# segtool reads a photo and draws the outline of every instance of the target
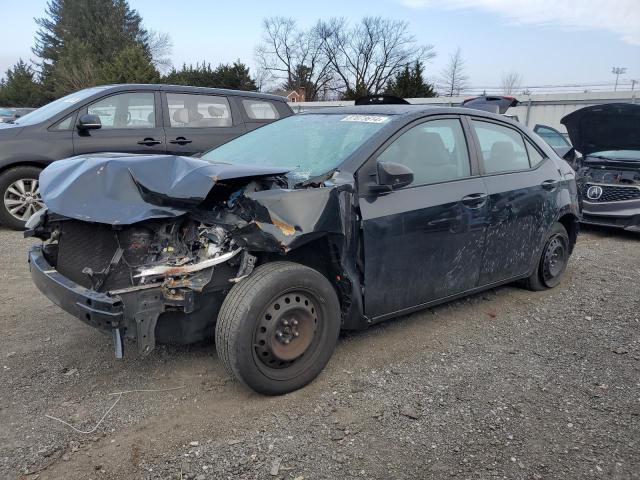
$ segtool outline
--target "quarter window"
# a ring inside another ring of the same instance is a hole
[[[274,120],[279,118],[279,115],[273,103],[261,100],[247,99],[242,99],[242,104],[248,117],[255,120]]]
[[[528,153],[530,165],[532,167],[534,167],[540,163],[544,158],[544,156],[540,154],[538,150],[528,141],[526,141],[526,148]]]
[[[113,95],[95,102],[87,107],[87,113],[96,115],[100,118],[103,129],[132,129],[155,128],[155,113],[154,92],[138,92]]]
[[[60,121],[52,127],[52,130],[59,131],[69,130],[71,127],[72,122],[74,114],[72,114]]]
[[[410,129],[393,142],[378,158],[378,162],[390,162],[402,164],[410,168],[414,174],[413,185],[430,184],[464,178],[470,176],[470,165],[466,141],[460,121],[456,119],[444,119],[425,122]]]
[[[167,93],[166,96],[168,105],[170,122],[171,127],[178,128],[196,128],[219,127],[227,127],[232,125],[232,120],[230,108],[227,98],[220,96],[189,94],[181,94]]]
[[[521,134],[515,130],[492,123],[473,120],[472,123],[479,141],[484,164],[485,173],[490,174],[528,169],[530,168],[529,161],[523,138]]]

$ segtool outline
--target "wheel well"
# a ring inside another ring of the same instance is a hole
[[[579,229],[579,222],[578,218],[574,215],[569,213],[564,215],[558,219],[558,222],[562,224],[565,228],[569,236],[570,245],[569,246],[571,252],[574,247],[576,242]]]
[[[2,174],[11,169],[19,167],[35,167],[40,169],[41,170],[45,168],[47,166],[42,164],[43,163],[24,161],[26,162],[13,163],[0,167],[0,174]]]
[[[327,278],[336,291],[343,313],[351,306],[351,284],[350,279],[344,278],[343,270],[339,263],[340,260],[339,255],[340,253],[333,243],[326,236],[310,242],[289,252],[284,256],[277,254],[265,254],[259,255],[259,264],[275,261],[283,260],[294,262],[304,265],[317,271]]]

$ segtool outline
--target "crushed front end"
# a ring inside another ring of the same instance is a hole
[[[57,305],[86,323],[113,335],[116,355],[122,356],[125,337],[136,341],[141,354],[148,354],[156,345],[156,332],[163,338],[159,340],[189,343],[206,338],[210,333],[225,293],[237,279],[249,274],[256,258],[235,244],[221,226],[207,226],[188,217],[165,220],[153,220],[125,226],[112,226],[63,218],[53,214],[44,214],[33,233],[46,241],[42,245],[34,246],[29,253],[31,275],[36,286]]]

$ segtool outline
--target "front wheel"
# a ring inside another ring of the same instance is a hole
[[[570,254],[570,248],[569,237],[565,228],[561,223],[555,223],[552,228],[547,238],[540,257],[539,261],[535,270],[530,277],[526,279],[525,283],[528,288],[533,291],[540,291],[555,287],[561,282],[566,270]]]
[[[320,373],[330,358],[337,343],[341,324],[339,302],[333,286],[322,274],[306,266],[289,262],[274,262],[257,267],[250,277],[235,285],[225,299],[217,319],[215,338],[218,355],[226,369],[244,384],[261,394],[276,395],[291,392],[308,384]]]
[[[44,206],[39,191],[39,176],[41,169],[36,167],[28,166],[20,166],[9,169],[0,175],[0,195],[2,195],[2,202],[0,202],[0,224],[13,229],[24,229],[26,221],[35,213]]]

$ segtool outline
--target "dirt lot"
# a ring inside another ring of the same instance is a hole
[[[640,478],[640,236],[593,229],[581,235],[564,283],[555,290],[536,294],[513,287],[506,287],[372,328],[366,332],[345,335],[326,371],[308,388],[276,399],[250,393],[226,376],[212,346],[160,347],[147,359],[139,359],[131,347],[124,361],[114,360],[110,339],[57,309],[31,285],[24,256],[30,243],[15,232],[0,229],[0,327],[3,335],[0,345],[0,478],[160,478],[165,479],[280,478],[287,479],[346,478],[516,478],[529,479]],[[121,398],[94,433],[82,434],[45,416],[59,417],[82,430],[91,430],[117,398]],[[170,391],[125,393],[120,397],[108,394],[121,391],[178,388]]]

